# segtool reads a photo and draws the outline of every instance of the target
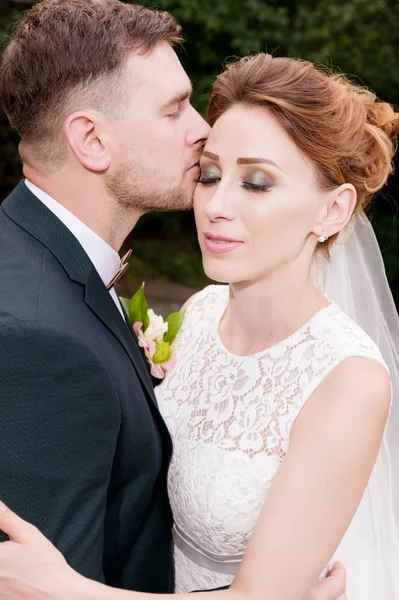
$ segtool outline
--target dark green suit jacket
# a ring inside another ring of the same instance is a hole
[[[170,592],[173,588],[173,569],[171,543],[171,515],[166,490],[166,475],[171,453],[171,440],[158,410],[147,368],[130,327],[126,324],[87,255],[75,237],[21,182],[0,208],[0,498],[26,519],[34,523],[64,554],[71,565],[85,576],[119,587],[150,592]]]

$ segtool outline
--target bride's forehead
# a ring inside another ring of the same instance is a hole
[[[275,117],[267,110],[263,108],[254,106],[249,107],[237,105],[230,108],[217,119],[212,128],[209,135],[208,141],[217,144],[228,146],[232,144],[239,144],[243,147],[256,147],[264,148],[269,146],[282,145],[288,147],[295,146],[294,142]]]
[[[308,168],[313,171],[313,167],[309,162],[308,158],[302,154],[290,136],[270,112],[262,107],[247,107],[237,104],[220,116],[213,126],[205,146],[205,151],[218,156],[221,164],[236,163],[240,158],[258,157],[277,163],[282,170],[288,172],[297,172]]]

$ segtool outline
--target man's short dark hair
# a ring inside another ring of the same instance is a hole
[[[56,153],[57,141],[60,137],[66,109],[79,109],[87,106],[77,106],[83,102],[92,107],[98,108],[118,102],[118,93],[123,83],[119,77],[128,57],[133,53],[145,55],[161,42],[173,43],[180,40],[181,29],[169,13],[115,0],[43,0],[24,13],[15,30],[3,55],[0,68],[0,101],[12,125],[19,134],[25,144],[36,147],[41,144]]]

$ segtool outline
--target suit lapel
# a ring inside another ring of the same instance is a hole
[[[95,269],[93,268],[86,283],[85,296],[85,302],[111,332],[116,336],[128,355],[144,388],[151,399],[152,403],[156,404],[152,383],[140,350],[129,330],[128,323],[125,322],[114,302]]]
[[[21,182],[6,200],[2,203],[1,208],[13,221],[37,239],[50,250],[66,271],[70,279],[85,286],[85,302],[102,322],[113,334],[121,344],[128,355],[152,406],[156,408],[156,401],[151,380],[140,351],[128,327],[88,256],[76,238],[62,222]]]

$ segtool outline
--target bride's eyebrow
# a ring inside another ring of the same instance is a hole
[[[208,158],[216,162],[220,162],[220,157],[217,155],[211,152],[204,150],[203,149],[201,156],[207,157]]]
[[[237,161],[237,165],[242,165],[263,164],[267,164],[276,168],[280,170],[281,171],[283,171],[279,165],[273,161],[269,159],[263,158],[247,157],[249,158],[238,158]]]
[[[239,165],[265,164],[267,164],[276,168],[283,172],[283,170],[278,164],[273,161],[269,159],[257,157],[253,157],[243,158],[237,158],[236,164]],[[206,157],[216,162],[220,163],[220,157],[213,153],[205,150],[202,152],[202,156]]]

